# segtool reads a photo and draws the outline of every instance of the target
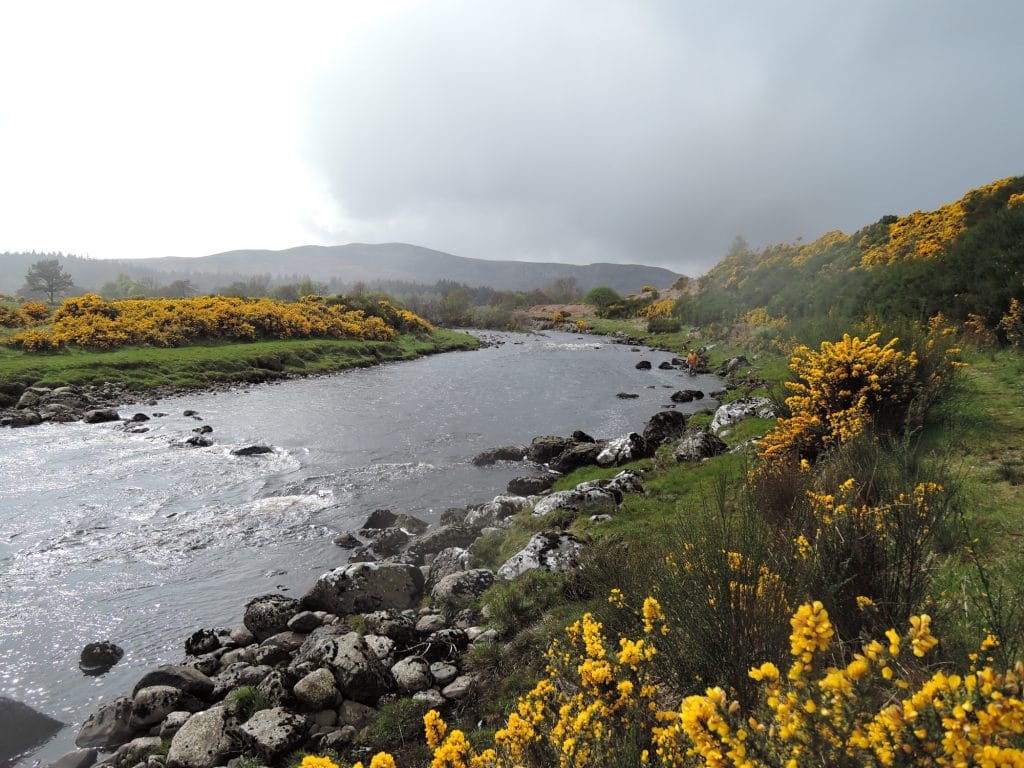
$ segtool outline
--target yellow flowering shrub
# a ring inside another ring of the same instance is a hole
[[[11,347],[28,352],[38,352],[53,351],[61,348],[61,343],[50,334],[40,330],[30,329],[16,334],[8,338],[6,342]]]
[[[0,303],[0,328],[16,328],[25,324],[25,320],[21,313]]]
[[[785,384],[794,393],[785,400],[792,416],[778,420],[777,426],[761,440],[760,455],[767,463],[774,460],[813,459],[822,451],[863,433],[868,426],[890,427],[898,424],[914,391],[916,353],[904,354],[896,348],[897,338],[881,346],[877,342],[880,334],[874,333],[863,340],[845,334],[840,342],[823,342],[817,352],[801,345],[795,352],[789,367],[797,375],[797,381]]]
[[[1007,311],[1002,317],[999,323],[999,328],[1005,335],[1008,342],[1015,346],[1020,346],[1024,345],[1024,307],[1018,299],[1013,298]]]
[[[663,299],[652,303],[648,305],[641,310],[641,314],[648,319],[658,317],[671,317],[675,306],[675,301],[670,299]]]
[[[45,303],[37,301],[27,301],[22,304],[17,312],[24,318],[26,324],[36,324],[44,322],[49,319],[51,312],[49,307]]]
[[[107,301],[93,293],[65,300],[54,314],[50,336],[52,345],[69,344],[95,349],[111,349],[130,344],[174,347],[202,341],[307,338],[337,338],[391,340],[400,332],[425,333],[433,330],[429,323],[410,312],[395,308],[387,302],[380,302],[379,314],[367,316],[362,310],[350,310],[341,304],[329,304],[308,296],[297,302],[281,302],[268,299],[247,299],[219,296],[184,299],[154,299]],[[38,345],[36,337],[31,337],[32,343]]]
[[[889,225],[887,241],[867,248],[863,254],[861,264],[866,267],[890,264],[904,259],[931,258],[938,254],[967,228],[972,211],[983,205],[990,199],[1006,199],[1009,205],[1015,194],[1010,191],[1017,182],[1014,178],[1006,178],[970,191],[958,201],[942,206],[937,210],[929,212],[916,211],[906,216],[899,217]]]

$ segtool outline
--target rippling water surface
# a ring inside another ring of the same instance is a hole
[[[639,429],[680,388],[715,389],[718,380],[656,369],[670,354],[605,343],[601,338],[552,333],[543,336],[499,335],[503,345],[469,353],[453,353],[329,376],[163,400],[156,405],[121,408],[121,415],[167,413],[142,424],[149,431],[133,435],[116,424],[48,425],[0,432],[0,695],[22,701],[71,725],[29,760],[51,760],[70,749],[78,725],[99,703],[127,692],[145,669],[182,658],[184,638],[198,627],[236,625],[248,598],[276,590],[300,595],[323,570],[342,564],[346,555],[331,543],[336,532],[358,528],[373,508],[386,507],[434,521],[444,508],[489,500],[529,467],[513,463],[479,468],[469,462],[477,452],[504,444],[525,443],[538,434],[567,434],[576,428],[604,438]],[[125,658],[103,677],[84,677],[77,669],[78,653],[87,642],[110,639],[127,650]],[[204,449],[179,446],[199,424],[212,426],[215,445]],[[230,449],[254,443],[273,445],[272,455],[233,457]],[[654,371],[635,370],[638,359],[651,360]],[[633,401],[615,398],[621,390],[641,395]],[[680,404],[685,413],[714,403]],[[196,409],[200,420],[182,414]]]

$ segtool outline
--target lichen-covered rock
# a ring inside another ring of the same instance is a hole
[[[534,535],[522,550],[507,560],[499,569],[497,573],[498,578],[510,580],[529,570],[538,569],[553,571],[568,571],[576,568],[583,548],[582,542],[570,533],[562,531],[546,531]]]
[[[535,437],[532,441],[528,451],[528,458],[532,461],[540,464],[549,462],[561,454],[574,443],[572,438],[551,435]]]
[[[172,738],[166,762],[167,768],[211,768],[222,765],[231,749],[231,742],[227,730],[227,713],[225,705],[218,705],[192,715]]]
[[[710,428],[712,432],[718,432],[725,427],[752,416],[756,416],[760,418],[771,418],[774,414],[774,407],[769,399],[762,397],[745,397],[721,405],[715,412]]]
[[[301,744],[308,729],[307,718],[281,707],[274,707],[256,712],[243,724],[232,730],[245,751],[255,754],[268,765],[274,764]]]
[[[303,609],[298,600],[279,594],[268,594],[253,599],[246,605],[243,621],[246,628],[250,630],[258,641],[262,641],[273,635],[287,630],[288,621]]]
[[[437,553],[444,549],[451,547],[467,547],[474,542],[479,533],[479,527],[468,525],[464,523],[446,524],[418,538],[412,543],[407,551],[407,555],[416,563],[423,563],[426,556]]]
[[[96,747],[105,751],[129,741],[136,733],[137,729],[131,725],[132,697],[120,697],[100,708],[96,712],[89,716],[83,724],[75,741],[77,747]]]
[[[430,670],[430,666],[426,660],[418,657],[408,657],[395,663],[391,668],[391,673],[399,689],[407,693],[429,689],[434,683]]]
[[[133,698],[131,720],[132,727],[138,730],[159,723],[171,712],[180,710],[192,712],[198,711],[203,708],[203,704],[199,700],[175,687],[166,685],[147,686],[138,691]]]
[[[394,610],[365,613],[363,617],[367,633],[385,636],[392,640],[396,644],[403,647],[416,641],[415,620],[410,616]]]
[[[541,476],[531,476],[517,477],[510,480],[507,486],[507,490],[509,494],[521,496],[527,496],[540,494],[550,488],[556,478],[554,475],[543,475]]]
[[[684,414],[671,410],[666,410],[655,414],[646,424],[643,431],[643,437],[649,450],[653,451],[657,446],[680,437],[685,433],[687,418]]]
[[[293,690],[296,699],[305,707],[310,710],[321,710],[336,704],[340,696],[333,674],[327,668],[319,668],[308,674],[296,683]]]
[[[594,487],[581,490],[577,489],[555,492],[543,498],[534,505],[532,514],[539,517],[550,513],[557,509],[565,509],[590,514],[611,511],[615,510],[618,500],[612,492],[600,487]]]
[[[439,581],[446,576],[468,570],[474,566],[475,558],[468,549],[460,547],[450,547],[439,552],[431,562],[426,579],[426,587],[431,588]]]
[[[460,605],[471,602],[484,593],[494,582],[494,573],[488,569],[481,568],[452,574],[441,579],[431,590],[431,596],[435,599],[444,601],[451,604]]]
[[[605,448],[597,456],[597,464],[601,466],[614,466],[641,458],[647,455],[648,447],[643,437],[634,431],[624,436],[609,441]]]
[[[674,457],[677,462],[695,462],[724,453],[728,448],[725,442],[711,432],[699,431],[694,431],[683,436],[675,448]]]
[[[597,458],[607,445],[603,442],[592,441],[574,443],[548,463],[550,469],[560,473],[567,474],[581,467],[597,464]]]
[[[303,598],[303,603],[307,608],[324,610],[341,616],[390,608],[405,609],[414,606],[422,594],[424,578],[420,569],[412,565],[393,563],[357,563],[338,568],[322,575],[311,589]]]
[[[345,697],[366,704],[375,703],[380,696],[390,691],[393,687],[393,681],[388,670],[369,648],[361,635],[355,631],[331,640],[333,652],[327,662],[328,667],[334,675],[338,687]]]

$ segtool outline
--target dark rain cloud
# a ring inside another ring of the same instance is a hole
[[[972,4],[936,2],[719,2],[465,2],[428,2],[396,14],[347,42],[308,91],[306,157],[324,176],[346,226],[334,238],[410,241],[472,257],[657,263],[691,274],[700,273],[721,256],[738,233],[755,245],[815,237],[835,227],[850,231],[883,215],[936,206],[983,182],[1023,172],[1024,69],[1019,59],[1019,33],[1024,27],[1024,5],[1015,0]]]

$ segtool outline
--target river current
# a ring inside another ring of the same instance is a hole
[[[505,343],[473,352],[451,353],[327,376],[183,396],[120,409],[121,415],[166,413],[140,425],[149,431],[133,434],[116,424],[64,424],[0,431],[0,696],[21,701],[69,725],[22,765],[50,761],[71,749],[79,724],[101,703],[128,692],[146,669],[182,659],[184,638],[200,627],[235,626],[249,598],[277,590],[299,597],[321,572],[345,563],[346,553],[331,542],[338,532],[358,529],[372,509],[384,507],[435,522],[445,508],[486,501],[503,491],[510,478],[537,471],[528,464],[471,465],[473,455],[498,445],[527,444],[533,436],[582,430],[601,438],[641,429],[678,388],[716,389],[719,379],[657,368],[671,354],[609,343],[603,338],[550,332],[542,335],[487,334]],[[125,657],[106,675],[87,678],[76,666],[85,643],[108,639],[126,649]],[[200,425],[212,426],[213,447],[197,448],[179,446]],[[252,444],[273,445],[272,455],[233,457],[231,449]],[[677,407],[688,413],[715,404],[707,399]],[[653,371],[634,368],[640,359],[652,361]],[[617,399],[617,392],[637,393],[637,399]]]

